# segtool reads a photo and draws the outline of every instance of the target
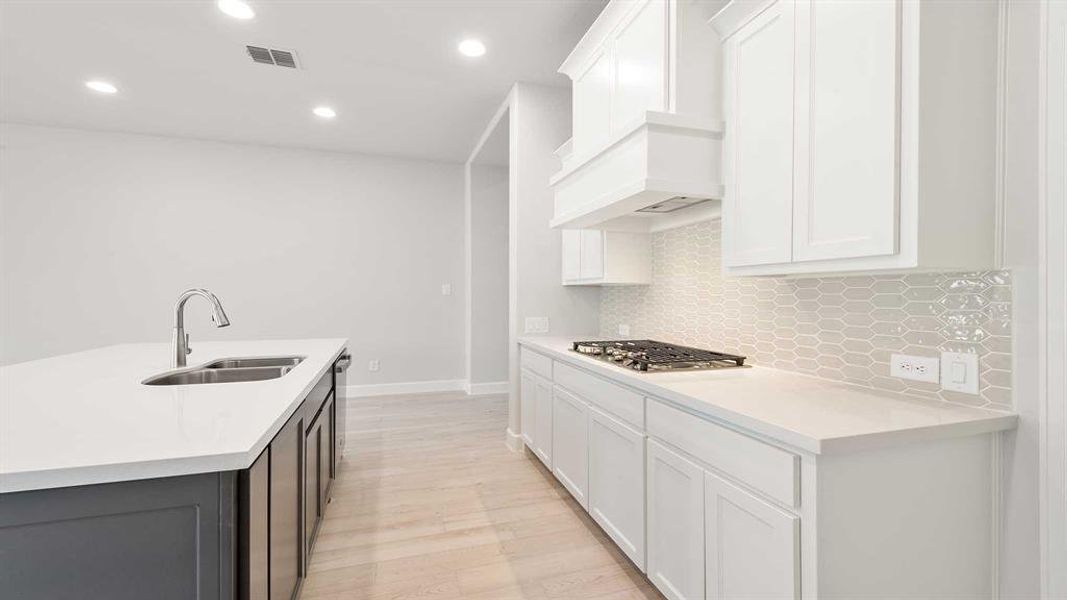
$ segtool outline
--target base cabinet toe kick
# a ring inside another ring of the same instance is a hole
[[[316,384],[291,417],[248,469],[0,494],[0,596],[25,600],[105,598],[112,600],[155,598],[196,598],[202,600],[292,600],[299,596],[321,521],[339,469],[343,407],[337,402],[335,378],[345,367],[333,365]]]
[[[772,599],[890,597],[988,598],[993,596],[994,550],[997,432],[954,436],[830,454],[815,454],[636,390],[523,345],[521,349],[522,440],[529,449],[658,590],[671,600],[751,598]]]

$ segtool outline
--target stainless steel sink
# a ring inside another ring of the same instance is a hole
[[[255,367],[294,367],[305,359],[301,356],[277,356],[273,357],[245,358],[233,358],[219,359],[204,366],[203,368],[210,369],[221,369]]]
[[[297,356],[280,356],[276,357],[244,358],[232,358],[220,359],[198,368],[165,373],[151,377],[143,381],[144,385],[161,386],[211,384],[260,381],[280,378],[289,372],[305,358]]]

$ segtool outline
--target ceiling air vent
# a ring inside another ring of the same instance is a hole
[[[298,68],[298,64],[295,52],[290,50],[286,50],[247,45],[246,50],[254,62],[258,63],[290,68]]]

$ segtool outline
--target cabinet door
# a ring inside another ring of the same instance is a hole
[[[521,427],[522,437],[527,447],[533,451],[536,447],[535,439],[536,425],[536,410],[537,390],[535,377],[524,369],[520,374],[520,389]]]
[[[620,29],[615,42],[615,84],[611,103],[613,132],[618,133],[644,116],[645,111],[664,111],[666,106],[667,84],[667,61],[668,41],[667,18],[668,3],[663,0],[644,0],[636,10],[632,18]]]
[[[268,446],[249,468],[240,472],[239,481],[240,512],[239,516],[240,530],[238,560],[238,597],[242,600],[268,600],[269,572],[269,502],[270,482],[269,477],[270,459]]]
[[[776,507],[710,473],[705,473],[705,522],[707,599],[758,598],[768,600],[793,600],[800,598],[799,577],[799,518]]]
[[[604,232],[600,230],[581,230],[580,243],[580,278],[584,281],[603,279],[604,274]]]
[[[899,46],[900,3],[896,0],[869,0],[862,2],[816,2],[797,0],[797,47],[804,51],[797,61],[797,147],[793,253],[793,261],[802,261],[888,255],[897,253],[899,178],[898,174]]]
[[[580,399],[571,393],[557,386],[554,390],[552,443],[553,445],[552,458],[553,471],[557,478],[582,506],[588,509],[588,406]]]
[[[320,413],[314,420],[306,433],[304,460],[305,469],[304,486],[304,540],[305,556],[309,557],[323,510],[321,489],[324,489],[325,483],[321,467],[322,461],[324,413]]]
[[[553,418],[552,414],[553,404],[552,383],[537,376],[535,387],[536,408],[535,413],[536,424],[535,445],[535,453],[542,462],[550,469],[552,468],[552,456]]]
[[[787,263],[791,261],[794,160],[793,155],[794,129],[794,9],[792,0],[779,0],[728,38],[723,46],[725,90],[724,109],[727,119],[724,147],[725,194],[723,208],[724,266],[736,266]]]
[[[286,424],[270,444],[270,600],[291,600],[303,574],[304,556],[303,521],[302,517],[304,422],[299,411]]]
[[[611,98],[613,77],[612,56],[610,49],[604,49],[587,70],[574,80],[573,89],[573,156],[579,160],[593,151],[600,149],[606,142],[610,133]]]
[[[575,282],[581,278],[581,274],[582,230],[570,229],[572,230],[562,230],[561,235],[562,279],[564,283]]]
[[[336,476],[333,459],[333,441],[336,435],[335,408],[336,404],[335,395],[332,394],[324,407],[321,419],[323,420],[319,454],[320,461],[318,466],[320,473],[320,480],[322,484],[319,491],[321,507],[320,514],[324,515],[332,488],[332,484]]]
[[[593,407],[589,407],[589,512],[594,519],[638,567],[644,571],[645,563],[645,438],[643,434]]]
[[[704,598],[704,482],[702,469],[666,447],[650,439],[647,443],[647,575],[654,585],[670,600],[686,600]]]

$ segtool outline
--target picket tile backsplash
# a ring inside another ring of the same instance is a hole
[[[601,335],[617,337],[619,324],[630,325],[630,337],[651,338],[749,356],[750,363],[817,375],[873,388],[1003,410],[1011,410],[1011,277],[1008,271],[802,278],[724,278],[721,269],[721,221],[717,219],[653,234],[653,280],[650,286],[607,287],[601,292]],[[980,392],[978,396],[940,390],[939,385],[892,378],[889,373],[889,356],[896,353],[938,357],[941,351],[978,353],[980,368]]]

